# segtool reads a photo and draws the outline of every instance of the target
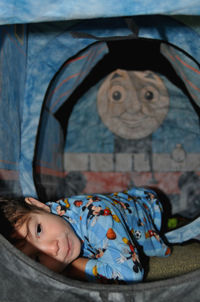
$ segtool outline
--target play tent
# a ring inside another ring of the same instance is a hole
[[[0,124],[0,182],[1,194],[7,196],[36,196],[44,201],[72,194],[120,191],[132,186],[148,185],[157,187],[166,194],[170,200],[173,213],[180,213],[192,219],[200,212],[200,143],[199,137],[200,75],[199,63],[200,59],[200,5],[198,0],[170,1],[107,1],[61,1],[57,2],[49,0],[39,1],[8,1],[0,0],[0,57]],[[7,242],[4,237],[0,237],[0,301],[105,301],[180,301],[198,301],[200,294],[200,268],[180,275],[133,285],[114,285],[92,284],[67,279],[55,274],[24,256]],[[140,101],[144,103],[143,113],[134,115]]]

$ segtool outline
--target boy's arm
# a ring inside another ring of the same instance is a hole
[[[87,279],[85,275],[85,269],[86,265],[89,260],[88,258],[80,257],[78,258],[68,265],[66,269],[64,270],[63,275],[73,279],[84,281],[87,281]]]

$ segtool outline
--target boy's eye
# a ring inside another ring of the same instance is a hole
[[[37,236],[41,236],[40,235],[42,231],[41,225],[39,223],[37,226],[37,231],[36,229]]]

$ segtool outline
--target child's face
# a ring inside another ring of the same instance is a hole
[[[62,272],[66,266],[78,257],[80,253],[81,247],[81,243],[79,239],[74,232],[70,225],[63,219],[50,213],[44,211],[40,211],[37,213],[31,213],[27,220],[17,231],[17,235],[25,239],[26,241],[24,246],[20,248],[22,252],[39,262],[50,269],[56,272]]]

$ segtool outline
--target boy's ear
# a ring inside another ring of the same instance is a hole
[[[30,197],[26,197],[25,200],[25,202],[31,205],[33,205],[44,210],[48,212],[50,212],[50,208],[45,204],[39,201],[34,198]]]

